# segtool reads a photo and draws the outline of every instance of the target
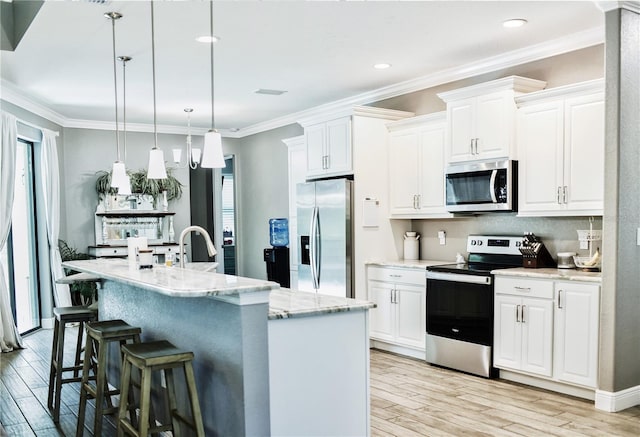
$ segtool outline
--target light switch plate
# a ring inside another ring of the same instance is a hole
[[[444,231],[438,231],[439,244],[441,245],[445,245],[446,243],[446,232]]]

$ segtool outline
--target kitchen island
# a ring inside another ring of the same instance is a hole
[[[99,293],[99,318],[103,320],[119,318],[142,329],[142,341],[167,339],[179,347],[193,351],[197,386],[207,435],[365,435],[369,433],[369,390],[368,313],[371,303],[280,289],[277,283],[176,267],[155,266],[147,270],[130,269],[126,260],[100,259],[65,262],[64,267],[102,277]]]

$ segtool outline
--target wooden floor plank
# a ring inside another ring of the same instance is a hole
[[[454,436],[477,436],[516,437],[561,436],[566,437],[605,436],[640,437],[640,405],[618,413],[608,413],[595,409],[593,402],[508,381],[482,378],[430,365],[420,360],[379,351],[372,349],[370,373],[371,435],[375,437]],[[52,330],[42,330],[24,338],[26,349],[0,355],[0,426],[4,425],[6,434],[13,436],[75,436],[80,383],[65,384],[62,389],[60,422],[57,426],[53,424],[46,404],[48,391],[48,378]],[[87,406],[84,430],[84,436],[92,436],[94,401],[90,401]],[[70,328],[65,343],[65,356],[72,360],[77,330]],[[104,417],[102,437],[115,436],[114,418]]]

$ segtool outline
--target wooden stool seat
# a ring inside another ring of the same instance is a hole
[[[135,344],[122,345],[123,359],[123,367],[121,385],[121,393],[129,392],[132,366],[140,370],[141,375],[140,388],[140,404],[139,425],[138,430],[125,415],[129,407],[126,400],[121,400],[118,416],[118,436],[123,436],[125,432],[138,437],[171,430],[174,436],[180,436],[179,421],[188,425],[196,431],[196,435],[204,437],[204,427],[197,394],[192,362],[194,356],[193,352],[181,350],[166,340],[155,341]],[[156,426],[150,426],[149,416],[151,408],[151,372],[160,370],[164,372],[171,419],[171,424]],[[192,414],[192,419],[187,418],[178,411],[177,404],[173,368],[183,367]]]
[[[108,349],[110,343],[119,342],[119,348],[129,342],[140,343],[141,328],[132,326],[121,320],[107,320],[87,323],[86,328],[86,337],[85,350],[89,351],[89,357],[85,357],[82,381],[80,392],[80,398],[76,436],[81,437],[83,432],[87,399],[95,399],[95,410],[93,435],[98,436],[102,434],[102,416],[106,414],[114,414],[119,408],[113,405],[112,396],[121,394],[119,389],[110,390],[107,379]],[[89,369],[92,363],[95,363],[95,385],[90,384]],[[103,406],[106,400],[107,407]]]
[[[79,373],[83,366],[83,360],[81,360],[83,328],[85,323],[97,320],[98,316],[97,310],[81,306],[73,306],[53,308],[53,311],[55,320],[54,325],[54,332],[50,368],[50,372],[48,394],[48,407],[52,410],[54,423],[58,423],[60,414],[60,404],[62,384],[82,381]],[[75,353],[74,366],[64,367],[64,350],[65,328],[68,323],[79,323]],[[63,372],[73,371],[73,377],[69,378],[64,378]]]

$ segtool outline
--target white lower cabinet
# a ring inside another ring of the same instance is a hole
[[[599,321],[599,303],[600,285],[570,282],[555,282],[556,302],[554,313],[555,325],[554,374],[559,380],[595,388],[597,384]]]
[[[553,316],[553,292],[552,285],[542,281],[534,281],[504,280],[497,278],[496,285],[494,324],[494,365],[499,368],[508,368],[538,375],[552,376]]]
[[[424,269],[409,269],[369,266],[367,270],[368,282],[368,299],[376,304],[376,308],[370,310],[370,340],[386,342],[387,344],[405,347],[424,353],[424,338],[426,322],[426,273]]]
[[[494,367],[520,372],[560,382],[595,388],[597,383],[599,308],[599,285],[588,283],[497,276],[495,281],[494,320]]]

